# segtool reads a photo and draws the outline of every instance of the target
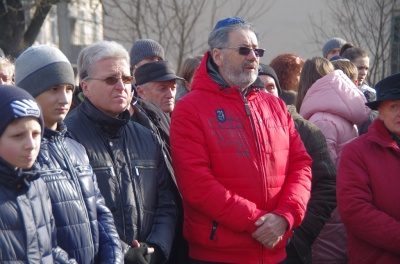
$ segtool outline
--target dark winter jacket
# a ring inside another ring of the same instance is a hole
[[[313,124],[298,114],[294,105],[288,105],[288,109],[294,121],[296,129],[299,133],[308,153],[313,160],[312,167],[312,176],[311,195],[307,207],[306,213],[301,225],[293,230],[293,236],[286,248],[287,256],[285,263],[312,263],[311,246],[328,219],[330,218],[331,213],[336,206],[336,167],[331,159],[328,151],[325,137],[319,129]]]
[[[70,113],[66,120],[69,130],[77,140],[85,146],[92,166],[96,174],[100,190],[105,199],[107,206],[112,212],[120,239],[124,241],[123,247],[130,245],[134,239],[156,245],[161,249],[165,257],[168,258],[174,236],[177,216],[177,212],[172,193],[169,186],[168,172],[161,156],[161,148],[150,131],[144,127],[130,120],[129,110],[124,111],[117,119],[106,115],[95,107],[87,98]]]
[[[57,132],[46,127],[40,153],[37,160],[37,164],[42,171],[42,178],[46,183],[49,190],[57,231],[58,245],[68,252],[69,256],[74,258],[80,263],[123,263],[123,254],[111,212],[106,206],[97,184],[96,176],[94,174],[83,146],[68,136],[65,125],[60,123]]]
[[[169,173],[169,177],[172,182],[170,186],[176,202],[178,210],[178,218],[174,240],[169,259],[167,263],[170,264],[184,264],[188,262],[188,247],[186,242],[183,237],[183,210],[182,199],[176,183],[170,151],[170,119],[169,115],[162,111],[162,109],[152,103],[139,98],[133,106],[134,111],[131,120],[138,123],[151,130],[156,135],[160,142],[164,159]]]
[[[25,172],[13,169],[7,162],[0,158],[0,263],[52,263],[56,262],[61,263],[76,263],[73,259],[69,261],[67,253],[57,246],[54,222],[49,195],[46,185],[39,176],[38,172]]]

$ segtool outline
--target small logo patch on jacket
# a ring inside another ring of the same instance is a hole
[[[217,119],[220,122],[224,122],[226,121],[226,117],[225,113],[223,109],[217,109],[219,110],[215,110]]]

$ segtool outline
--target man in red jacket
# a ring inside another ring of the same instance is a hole
[[[285,259],[285,246],[293,227],[298,226],[302,221],[310,194],[311,177],[310,166],[312,162],[306,151],[283,101],[270,94],[259,92],[263,84],[257,77],[258,73],[259,59],[264,54],[264,50],[258,47],[258,40],[253,25],[240,18],[228,18],[218,22],[208,38],[209,49],[194,76],[191,93],[185,96],[177,105],[172,116],[171,129],[171,147],[173,164],[178,185],[182,196],[184,208],[184,234],[189,243],[191,264],[210,263],[277,263]]]

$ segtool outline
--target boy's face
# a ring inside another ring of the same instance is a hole
[[[39,152],[41,140],[41,128],[37,118],[31,117],[26,117],[17,119],[10,123],[0,137],[0,155],[3,159],[16,168],[27,169],[31,168],[35,161]]]
[[[59,122],[64,120],[70,108],[72,101],[74,87],[68,84],[63,84],[51,88],[38,95],[35,99],[39,104],[42,110],[45,126],[50,129],[56,130],[58,121]]]

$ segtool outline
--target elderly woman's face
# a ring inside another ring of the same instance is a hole
[[[397,136],[399,139],[400,137],[400,100],[387,100],[389,101],[384,101],[379,105],[378,109],[379,113],[379,117],[384,123],[387,129]]]

